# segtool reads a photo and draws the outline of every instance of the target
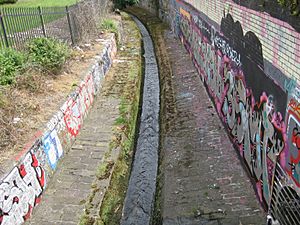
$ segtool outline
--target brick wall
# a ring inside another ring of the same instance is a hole
[[[300,213],[300,106],[299,102],[300,96],[299,86],[300,76],[300,36],[298,22],[300,18],[283,15],[272,16],[271,9],[265,9],[269,12],[257,11],[246,5],[237,4],[231,0],[160,0],[160,15],[170,23],[173,30],[178,36],[190,54],[202,80],[205,84],[210,95],[236,149],[240,153],[241,159],[246,165],[254,183],[261,203],[267,208],[272,216],[284,224],[293,221],[297,223]]]

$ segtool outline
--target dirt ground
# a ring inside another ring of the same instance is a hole
[[[66,64],[60,74],[56,75],[49,75],[41,74],[33,70],[27,75],[18,76],[16,84],[9,87],[0,87],[0,154],[0,163],[6,160],[18,159],[21,154],[28,149],[36,137],[40,136],[47,122],[52,116],[60,108],[67,97],[79,84],[81,79],[85,76],[95,56],[102,52],[103,46],[100,42],[100,39],[105,39],[106,34],[102,34],[98,38],[91,41],[87,44],[83,44],[78,47],[73,48],[72,58]]]

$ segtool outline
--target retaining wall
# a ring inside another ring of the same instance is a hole
[[[254,184],[259,200],[271,214],[283,224],[299,224],[298,219],[300,215],[300,85],[300,18],[285,13],[283,9],[281,14],[272,13],[272,8],[257,9],[247,1],[215,0],[210,1],[204,0],[160,0],[160,11],[161,17],[169,22],[173,30],[179,37],[192,58],[201,78],[205,85],[228,132],[230,137],[253,179]]]
[[[17,161],[13,162],[13,167],[9,172],[5,172],[2,176],[0,187],[0,225],[7,225],[5,224],[13,225],[22,224],[25,220],[29,218],[33,209],[40,201],[49,181],[59,165],[59,162],[71,147],[82,126],[84,119],[87,115],[93,103],[94,98],[101,88],[101,82],[112,64],[112,61],[117,51],[115,35],[110,35],[108,39],[102,40],[104,46],[103,50],[97,57],[84,78],[80,83],[76,91],[70,94],[60,109],[57,111],[46,125],[44,130],[37,133],[33,138],[33,144],[28,146],[28,150],[23,154],[19,156]]]

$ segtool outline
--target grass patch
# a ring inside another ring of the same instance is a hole
[[[110,170],[111,170],[114,164],[112,161],[106,161],[102,163],[97,169],[96,173],[96,177],[99,179],[106,179],[108,178],[110,174]]]
[[[122,124],[127,128],[120,130],[123,134],[124,139],[120,142],[121,151],[118,159],[115,166],[110,184],[109,191],[105,195],[103,203],[100,211],[98,220],[98,224],[103,224],[116,225],[120,223],[121,216],[123,204],[124,201],[130,174],[130,169],[132,161],[134,142],[135,133],[139,102],[139,87],[135,91],[137,92],[131,107],[128,107],[126,103],[121,104],[119,108],[122,120]]]
[[[79,225],[93,225],[95,221],[95,219],[85,214],[82,216],[81,217],[79,223]]]
[[[5,4],[0,6],[9,7],[39,7],[37,6],[46,7],[50,7],[65,6],[74,4],[80,1],[76,0],[59,0],[61,1],[53,0],[20,0],[14,4]]]
[[[117,42],[118,42],[117,44],[119,44],[119,37],[120,37],[119,31],[117,23],[113,19],[107,18],[105,19],[103,19],[99,26],[99,29],[103,31],[103,32],[114,33],[116,37]]]
[[[122,57],[132,57],[131,60],[128,60],[125,70],[121,67],[115,71],[115,79],[121,79],[125,82],[118,91],[118,95],[121,101],[119,107],[119,117],[115,120],[114,135],[110,144],[110,152],[114,149],[120,149],[118,159],[116,160],[108,189],[105,193],[105,195],[97,216],[93,222],[93,225],[115,225],[120,224],[120,220],[122,215],[123,204],[125,197],[129,180],[132,161],[133,152],[135,144],[136,126],[138,115],[140,100],[140,93],[142,66],[141,53],[139,52],[138,57],[133,58],[131,52],[131,49],[136,49],[140,42],[136,42],[134,43],[127,40],[125,49],[130,49],[127,51],[123,51],[119,53]],[[131,19],[127,18],[126,21],[126,26],[135,26],[129,28],[130,32],[126,34],[126,38],[134,37],[138,40],[142,39],[135,24]],[[102,177],[107,172],[107,165],[104,164],[99,166],[97,173],[98,177]],[[81,216],[84,222],[89,222],[91,210],[86,207],[85,216]],[[90,198],[87,202],[93,202]],[[80,225],[89,225],[88,223]],[[138,49],[140,51],[141,45]]]
[[[115,125],[124,125],[126,122],[126,118],[122,117],[124,116],[119,116],[115,121]]]
[[[101,29],[104,31],[111,32],[116,34],[118,33],[118,29],[117,25],[115,21],[111,19],[105,19],[101,22],[100,26],[100,30]]]
[[[135,143],[136,127],[140,101],[140,92],[142,68],[141,63],[141,57],[132,60],[128,69],[127,80],[124,90],[121,97],[121,102],[119,108],[120,117],[116,121],[117,124],[123,128],[119,130],[122,139],[118,147],[121,148],[120,154],[115,166],[109,188],[105,195],[101,209],[99,213],[99,217],[96,224],[115,225],[119,224],[122,214],[123,203],[125,198],[130,175],[131,164],[132,164],[133,151]]]

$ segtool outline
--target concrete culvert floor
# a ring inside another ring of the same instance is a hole
[[[159,131],[159,103],[160,91],[157,60],[156,60],[153,43],[148,31],[140,21],[134,18],[141,32],[143,40],[145,64],[144,85],[143,91],[142,108],[138,138],[132,170],[123,210],[121,225],[129,225],[133,224],[138,225],[145,225],[150,224],[152,210],[154,205],[154,200],[156,185],[156,179],[158,163]]]

